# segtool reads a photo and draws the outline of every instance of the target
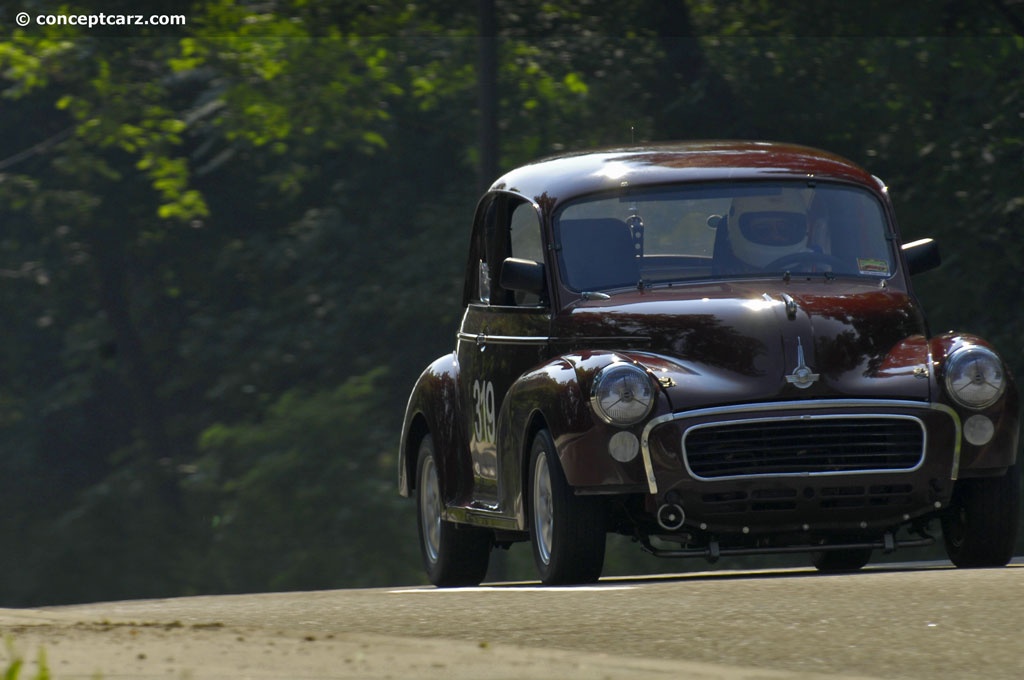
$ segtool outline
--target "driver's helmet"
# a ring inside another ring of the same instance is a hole
[[[784,191],[774,195],[741,196],[734,199],[728,217],[728,235],[733,255],[747,264],[760,268],[782,257],[805,251],[808,244],[808,223],[804,205],[799,195],[793,192]]]

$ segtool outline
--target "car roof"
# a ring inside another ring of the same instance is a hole
[[[498,178],[489,191],[515,193],[533,201],[549,214],[561,203],[582,195],[615,189],[694,181],[789,179],[800,178],[858,184],[878,193],[885,192],[884,184],[861,167],[846,159],[825,151],[795,144],[773,142],[711,140],[658,144],[568,153],[541,159],[515,169]]]

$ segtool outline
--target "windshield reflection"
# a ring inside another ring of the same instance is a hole
[[[888,278],[895,272],[895,261],[884,210],[873,194],[859,188],[821,183],[813,186],[805,182],[749,183],[684,185],[592,196],[568,204],[556,214],[554,225],[563,280],[570,289],[583,292],[668,282],[820,273],[828,277],[841,276]]]

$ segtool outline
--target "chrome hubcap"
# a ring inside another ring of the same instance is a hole
[[[546,454],[537,456],[534,472],[534,481],[532,497],[534,533],[538,555],[544,564],[550,564],[553,535],[554,513],[550,472],[548,467]]]
[[[424,459],[419,494],[421,525],[424,549],[428,560],[433,563],[437,561],[439,553],[441,526],[441,505],[436,468],[432,456]]]

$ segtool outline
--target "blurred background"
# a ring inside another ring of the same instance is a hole
[[[479,0],[172,2],[79,2],[68,7],[26,0],[0,6],[0,607],[178,595],[423,583],[412,502],[396,496],[396,452],[405,399],[423,366],[453,349],[469,228],[479,194],[499,173],[553,152],[636,142],[705,138],[771,139],[823,147],[856,161],[889,183],[905,241],[933,235],[944,252],[943,267],[914,280],[935,333],[954,328],[978,333],[995,344],[1018,376],[1024,376],[1024,316],[1020,308],[1024,259],[1024,4],[1018,0],[830,3],[691,0]],[[15,23],[16,13],[184,15],[186,25],[82,27]],[[605,574],[707,569],[705,562],[660,561],[614,539]],[[517,546],[495,562],[492,578],[533,578],[528,548]]]

